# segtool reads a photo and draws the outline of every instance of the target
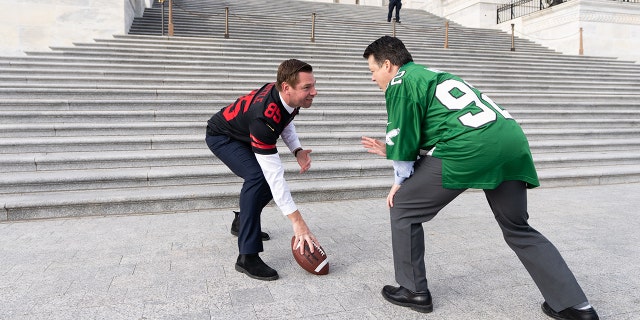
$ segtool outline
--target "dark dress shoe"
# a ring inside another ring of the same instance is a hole
[[[393,304],[410,308],[413,310],[424,313],[428,313],[433,311],[432,297],[429,291],[423,292],[417,292],[415,293],[401,286],[399,287],[395,287],[388,285],[383,287],[381,294],[385,299]]]
[[[238,215],[239,217],[239,212],[234,211],[235,217],[232,223],[231,228],[231,234],[237,237],[239,233],[239,222]],[[261,237],[263,241],[271,240],[270,239],[270,235],[264,232],[261,232]]]
[[[264,263],[261,259],[257,253],[255,254],[240,254],[235,265],[235,269],[240,272],[245,274],[252,278],[261,280],[270,281],[275,280],[279,278],[277,271],[273,269]]]
[[[545,301],[542,305],[542,311],[547,315],[552,318],[560,320],[598,320],[599,318],[594,308],[590,308],[583,310],[572,308],[568,308],[563,310],[559,312],[554,311]]]

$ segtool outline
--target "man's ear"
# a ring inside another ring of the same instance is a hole
[[[392,62],[391,64],[390,60],[386,59],[383,63],[383,67],[385,70],[389,72],[392,68]]]
[[[291,88],[291,87],[286,81],[281,83],[282,92],[283,94],[288,93]]]

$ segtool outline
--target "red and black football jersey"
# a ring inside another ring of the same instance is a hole
[[[267,155],[277,153],[276,142],[283,130],[293,119],[300,109],[295,109],[293,113],[289,113],[283,105],[274,83],[270,83],[244,96],[239,98],[233,103],[225,107],[209,119],[207,133],[212,134],[219,134],[226,135],[234,139],[250,144],[254,153]]]

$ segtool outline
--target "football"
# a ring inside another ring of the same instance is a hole
[[[322,247],[314,243],[314,251],[315,252],[311,253],[307,243],[305,242],[304,254],[300,254],[299,249],[300,244],[298,243],[294,248],[295,236],[292,236],[291,243],[292,253],[296,261],[300,266],[300,267],[309,272],[316,275],[324,275],[328,274],[329,270],[329,265],[326,253]]]

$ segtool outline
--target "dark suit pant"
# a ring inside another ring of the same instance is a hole
[[[235,140],[223,135],[215,135],[217,136],[206,135],[206,141],[208,146],[213,153],[236,175],[244,180],[240,195],[239,204],[240,211],[239,218],[239,224],[238,245],[240,254],[251,254],[263,251],[263,245],[261,237],[261,229],[260,216],[263,209],[272,199],[272,193],[259,164],[251,148],[248,144]]]
[[[400,18],[399,13],[401,8],[401,4],[399,0],[390,0],[388,7],[388,21],[390,22],[392,18],[392,15],[395,7],[395,17],[396,21],[400,21]]]
[[[551,242],[528,224],[526,185],[523,181],[505,181],[494,190],[484,190],[487,200],[502,231],[504,239],[520,260],[541,292],[545,300],[554,310],[562,310],[588,300],[561,255]],[[411,291],[423,291],[428,289],[424,259],[425,249],[424,233],[422,224],[434,218],[441,209],[462,193],[464,189],[446,189],[442,187],[442,163],[440,159],[428,156],[416,161],[414,175],[405,181],[394,197],[394,207],[390,209],[393,253],[396,282]]]

